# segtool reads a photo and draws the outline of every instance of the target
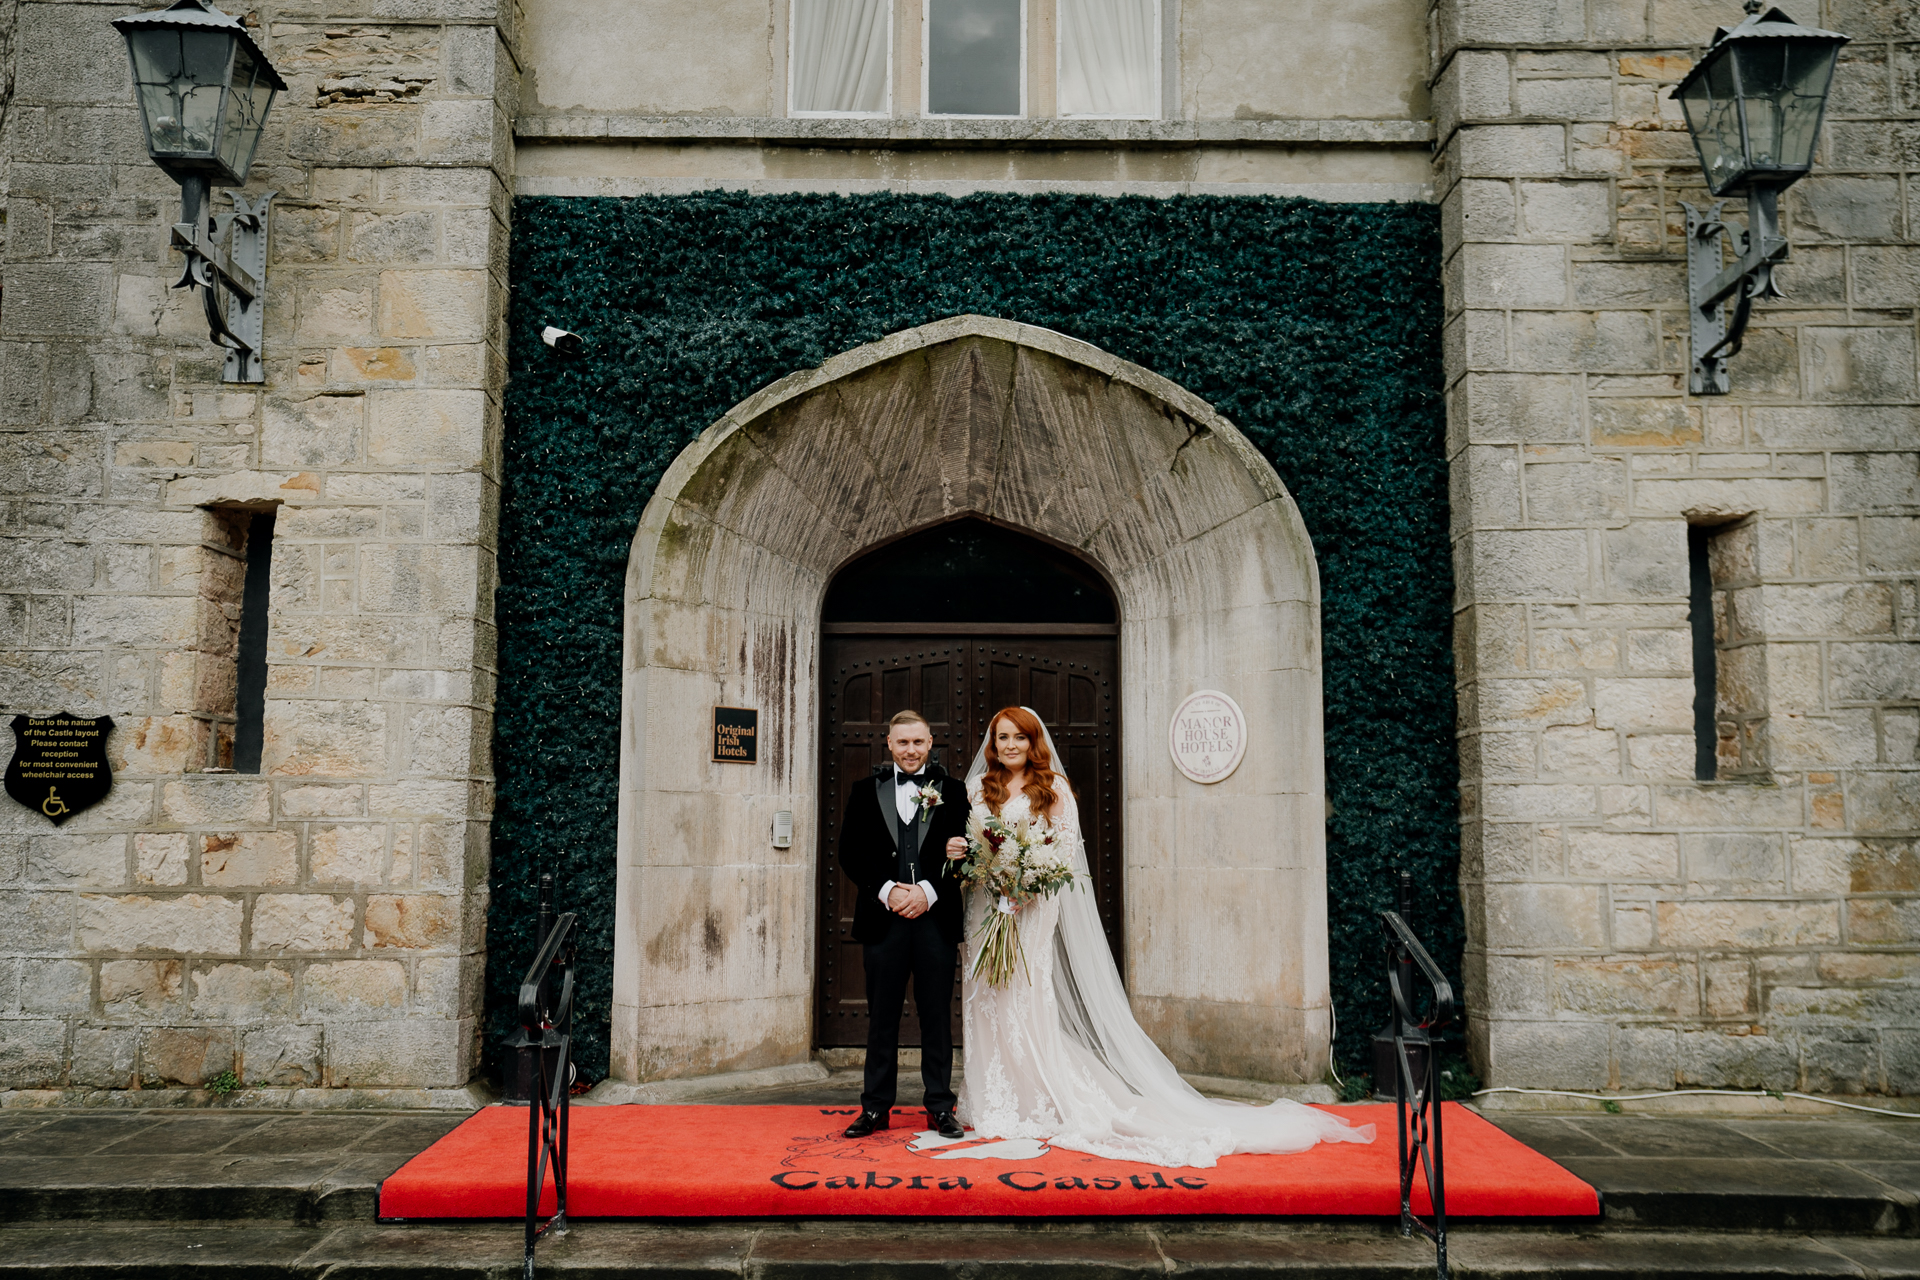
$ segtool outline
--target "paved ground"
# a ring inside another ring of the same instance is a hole
[[[385,1226],[374,1223],[377,1182],[462,1120],[457,1113],[304,1114],[224,1111],[0,1112],[0,1278],[103,1280],[402,1277],[503,1277],[518,1274],[519,1232],[513,1225]],[[1774,1119],[1492,1113],[1490,1119],[1601,1188],[1607,1213],[1600,1224],[1456,1224],[1451,1241],[1455,1276],[1513,1280],[1834,1275],[1920,1279],[1920,1120],[1867,1117]],[[913,1277],[1249,1276],[1408,1277],[1433,1275],[1432,1248],[1381,1223],[1210,1222],[968,1223],[721,1221],[676,1224],[584,1223],[540,1246],[541,1271],[565,1276]],[[824,1082],[710,1099],[745,1104],[849,1105],[859,1092],[858,1072],[841,1072]]]

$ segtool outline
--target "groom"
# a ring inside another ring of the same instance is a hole
[[[894,763],[855,785],[840,827],[838,854],[841,867],[857,887],[853,935],[863,946],[869,1025],[861,1116],[844,1131],[847,1138],[860,1138],[887,1127],[897,1088],[899,1027],[908,981],[912,979],[921,1031],[924,1104],[932,1127],[949,1139],[965,1136],[954,1114],[956,1096],[951,1086],[953,1047],[949,1010],[963,923],[961,883],[946,855],[948,841],[964,835],[968,807],[964,785],[927,761],[933,745],[929,723],[916,711],[902,711],[892,718],[886,743]],[[928,805],[921,793],[928,784],[938,789],[939,803]]]

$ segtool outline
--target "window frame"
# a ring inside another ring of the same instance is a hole
[[[920,78],[920,115],[924,118],[951,120],[1018,120],[1031,118],[1031,93],[1029,81],[1029,66],[1031,30],[1031,0],[1020,0],[1019,33],[1019,112],[1014,114],[933,113],[930,108],[931,77],[930,68],[931,11],[936,0],[921,0]]]
[[[793,101],[794,91],[796,24],[794,10],[800,0],[788,0],[787,19],[786,98],[787,117],[807,119],[890,119],[893,114],[894,91],[896,74],[897,20],[898,0],[886,0],[887,24],[887,62],[883,108],[873,112],[804,110],[796,108]]]
[[[1061,66],[1064,48],[1062,23],[1056,13],[1054,28],[1054,53],[1055,117],[1060,119],[1083,120],[1159,120],[1167,117],[1166,62],[1167,33],[1165,27],[1169,0],[1149,0],[1153,7],[1151,30],[1153,34],[1154,60],[1152,80],[1158,105],[1151,115],[1092,114],[1069,114],[1060,108]]]

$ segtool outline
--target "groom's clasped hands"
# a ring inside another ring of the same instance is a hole
[[[894,913],[908,919],[913,919],[925,914],[930,909],[925,894],[917,885],[905,885],[895,884],[888,897],[887,906]],[[948,860],[956,860],[966,857],[968,843],[964,837],[954,837],[947,842],[945,852]]]

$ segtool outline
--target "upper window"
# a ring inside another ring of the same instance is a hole
[[[1161,113],[1160,0],[1058,0],[1057,90],[1058,114],[1064,117],[1157,118]]]
[[[925,57],[926,111],[934,115],[1016,117],[1024,114],[1024,0],[927,0]]]
[[[790,28],[790,112],[795,116],[884,116],[890,112],[891,0],[793,0]]]

